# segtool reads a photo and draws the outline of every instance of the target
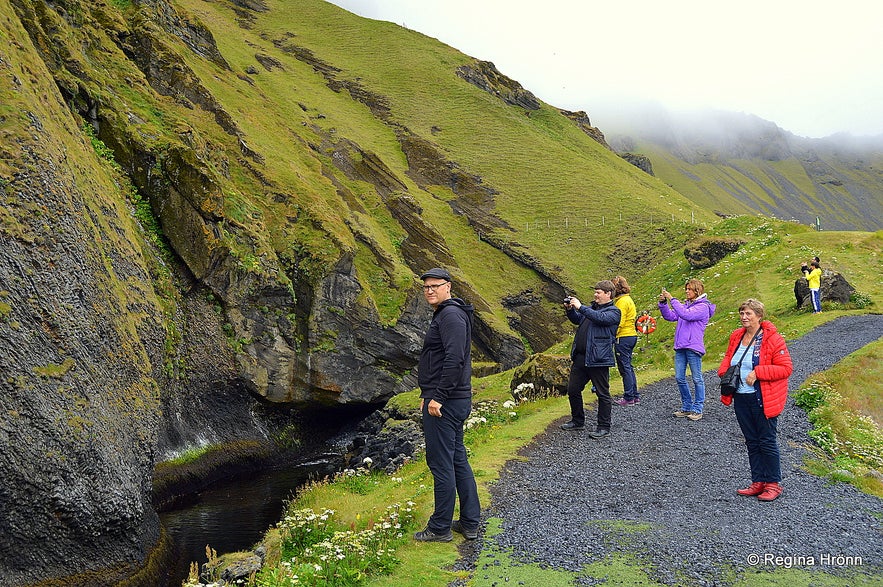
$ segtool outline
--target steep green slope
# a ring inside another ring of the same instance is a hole
[[[570,283],[598,278],[604,270],[604,235],[628,232],[639,212],[658,210],[657,219],[707,221],[712,217],[658,182],[641,174],[606,150],[555,109],[542,104],[537,111],[512,106],[456,76],[457,68],[473,64],[473,60],[428,38],[388,23],[367,21],[321,2],[304,2],[291,14],[268,2],[268,11],[254,14],[242,35],[218,36],[219,48],[234,69],[258,66],[253,56],[268,55],[280,65],[252,76],[256,91],[241,87],[237,90],[265,117],[258,91],[268,96],[289,92],[289,107],[273,102],[282,123],[309,139],[310,126],[334,143],[350,140],[364,152],[377,156],[422,206],[433,207],[439,199],[449,201],[453,210],[438,209],[427,214],[445,235],[455,229],[454,214],[465,207],[482,217],[469,219],[482,238],[491,239],[498,248],[521,247],[549,271],[559,265],[555,278]],[[273,149],[285,151],[285,137],[256,130],[245,139],[270,162]],[[193,3],[187,7],[205,23],[218,23],[233,16],[222,3]],[[415,178],[415,158],[425,156],[436,169]],[[525,228],[536,223],[554,223],[561,236]],[[222,88],[204,71],[201,77],[223,101]],[[505,290],[488,291],[491,304],[513,289],[509,278]],[[466,275],[483,295],[487,276]],[[293,56],[313,64],[323,75],[305,69]],[[486,246],[477,241],[470,255],[484,255]],[[456,182],[478,184],[470,195]],[[200,62],[192,55],[185,57],[196,70]],[[516,278],[519,288],[536,285]],[[449,182],[452,169],[463,175]],[[368,107],[350,101],[354,95]],[[595,230],[584,231],[586,219]],[[414,153],[416,141],[424,153]],[[342,91],[329,93],[328,85]]]

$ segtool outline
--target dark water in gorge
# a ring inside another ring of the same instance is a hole
[[[160,519],[172,542],[173,560],[165,577],[160,577],[158,587],[179,587],[187,577],[191,562],[205,563],[207,544],[219,554],[251,550],[270,527],[280,521],[285,505],[305,482],[331,474],[341,467],[336,454],[306,462],[284,466],[219,483],[200,493],[185,507],[160,514]]]

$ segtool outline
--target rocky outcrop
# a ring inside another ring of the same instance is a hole
[[[354,469],[362,467],[393,473],[425,447],[419,406],[415,406],[413,410],[405,411],[391,407],[378,410],[359,424],[347,448],[347,458],[348,466]],[[367,458],[370,466],[365,465]]]
[[[499,98],[509,105],[521,107],[528,111],[540,109],[540,102],[531,92],[523,88],[520,83],[500,73],[492,62],[476,60],[473,64],[461,66],[457,70],[457,75],[479,88]]]
[[[594,140],[606,148],[612,150],[601,130],[591,124],[591,122],[586,112],[582,111],[573,112],[565,110],[560,110],[561,114],[573,121],[579,128]]]
[[[691,267],[695,269],[701,269],[712,267],[728,255],[737,251],[746,242],[742,239],[713,237],[703,237],[688,243],[684,250],[684,255]]]
[[[624,153],[619,153],[620,157],[621,157],[633,165],[650,175],[654,175],[651,159],[645,155],[626,152]]]
[[[538,353],[532,355],[521,365],[516,369],[511,380],[510,387],[516,399],[534,399],[551,395],[566,395],[567,384],[572,363],[569,356]]]

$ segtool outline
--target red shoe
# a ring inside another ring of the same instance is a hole
[[[765,488],[767,484],[763,482],[753,482],[749,487],[741,489],[737,489],[737,494],[744,496],[757,496],[764,492]]]
[[[780,483],[774,483],[766,483],[763,492],[758,495],[757,499],[761,501],[772,501],[779,497],[783,491],[783,488]]]

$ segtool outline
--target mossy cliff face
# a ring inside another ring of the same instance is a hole
[[[0,462],[4,474],[0,496],[0,575],[4,584],[18,586],[49,577],[86,576],[105,565],[117,567],[107,578],[122,577],[141,561],[159,537],[158,520],[150,505],[151,477],[160,416],[164,332],[161,306],[153,289],[150,271],[138,244],[142,239],[110,172],[97,166],[92,149],[62,101],[48,69],[36,55],[29,38],[7,3],[0,4],[0,197],[0,294],[5,310],[0,317]]]

